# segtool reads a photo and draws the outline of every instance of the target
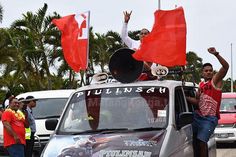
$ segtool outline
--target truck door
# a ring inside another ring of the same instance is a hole
[[[176,139],[174,140],[178,141],[177,145],[176,146],[176,151],[174,156],[177,157],[193,157],[193,153],[192,136],[192,128],[191,124],[188,124],[180,128],[176,127],[175,129]],[[175,90],[175,121],[177,127],[180,113],[189,112],[188,106],[185,99],[183,87],[176,87]]]

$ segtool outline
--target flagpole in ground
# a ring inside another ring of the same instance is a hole
[[[233,92],[233,62],[232,49],[232,42],[231,44],[231,92]]]

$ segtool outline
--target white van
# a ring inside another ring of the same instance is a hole
[[[73,89],[67,89],[65,90],[57,90],[37,91],[24,93],[17,96],[15,97],[20,98],[25,98],[30,95],[35,97],[35,98],[39,100],[36,102],[36,106],[37,107],[33,108],[33,113],[35,117],[36,121],[36,125],[35,142],[34,153],[35,155],[40,154],[44,147],[48,141],[50,134],[54,131],[50,131],[45,128],[45,121],[46,119],[55,118],[59,118],[69,97],[73,91],[76,91]],[[3,132],[4,131],[0,131],[0,145],[2,152],[0,153],[4,154],[3,150]],[[0,122],[0,129],[2,130],[2,122]]]
[[[117,82],[113,83],[89,85],[79,88],[70,98],[59,121],[55,119],[46,120],[46,129],[55,130],[40,157],[132,157],[141,156],[144,157],[194,157],[193,144],[193,140],[191,123],[193,117],[192,113],[194,109],[192,105],[187,103],[185,95],[190,95],[195,93],[195,87],[193,83],[188,82],[184,83],[180,81],[166,80],[155,80],[151,81],[139,81],[131,83],[121,83]],[[209,157],[216,157],[216,144],[213,136],[208,143],[209,149]]]

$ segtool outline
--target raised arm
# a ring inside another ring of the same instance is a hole
[[[132,47],[132,43],[133,39],[131,39],[128,35],[128,30],[127,30],[129,19],[130,21],[130,17],[132,13],[132,11],[129,13],[126,11],[123,12],[124,16],[124,21],[121,33],[121,38],[124,43],[130,48]]]
[[[214,47],[210,47],[209,49],[208,47],[208,52],[214,55],[215,55],[215,56],[218,60],[222,66],[218,72],[214,75],[212,79],[215,86],[219,88],[223,87],[222,86],[222,81],[225,76],[226,75],[229,68],[229,65],[225,59],[219,54]]]

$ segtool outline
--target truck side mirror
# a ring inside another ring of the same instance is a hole
[[[49,130],[54,131],[57,125],[58,121],[58,119],[53,119],[55,118],[51,119],[47,119],[45,122],[45,126],[47,130]]]
[[[178,120],[176,126],[177,124],[177,128],[179,131],[179,129],[188,124],[191,124],[193,121],[193,113],[191,112],[182,112],[184,113],[180,113],[179,116]]]

